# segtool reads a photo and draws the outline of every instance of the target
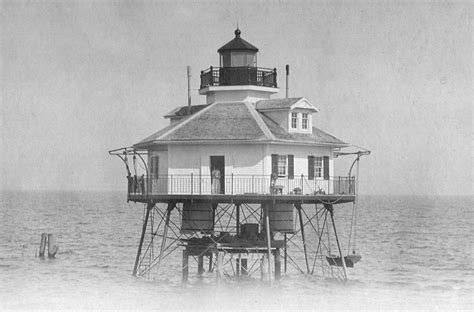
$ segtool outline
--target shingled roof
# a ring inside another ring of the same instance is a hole
[[[153,145],[157,145],[178,143],[207,142],[211,143],[216,142],[229,142],[270,143],[305,144],[343,146],[347,146],[348,144],[321,130],[313,127],[313,133],[309,134],[299,133],[290,133],[268,117],[264,113],[258,112],[252,104],[241,102],[227,103],[214,103],[203,108],[192,115],[186,116],[181,120],[166,127],[134,145],[135,148],[144,149]]]
[[[164,116],[166,118],[179,117],[187,116],[189,111],[189,114],[193,114],[199,111],[207,106],[208,105],[193,105],[189,106],[181,106],[174,109],[168,113]]]

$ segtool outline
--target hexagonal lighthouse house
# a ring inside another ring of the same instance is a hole
[[[280,250],[284,251],[284,266],[287,271],[288,235],[301,236],[304,252],[303,271],[310,273],[309,263],[323,254],[322,247],[312,246],[317,252],[313,255],[306,249],[304,229],[319,213],[318,204],[333,218],[333,205],[340,203],[356,203],[354,176],[334,177],[334,159],[348,144],[318,128],[316,116],[319,110],[305,97],[283,98],[271,98],[278,90],[276,69],[257,67],[258,48],[241,38],[241,32],[237,28],[234,38],[219,49],[220,65],[201,71],[199,93],[206,96],[206,105],[180,106],[164,116],[170,120],[169,125],[128,148],[111,151],[125,162],[128,175],[128,200],[145,203],[145,217],[133,274],[148,274],[155,263],[161,263],[171,245],[181,241],[183,252],[183,281],[188,279],[189,257],[196,257],[198,276],[204,273],[204,258],[208,259],[210,271],[216,268],[218,279],[224,275],[224,256],[233,255],[239,261],[231,261],[232,269],[236,276],[249,275],[250,255],[266,257],[267,272],[274,272],[275,279],[281,276]],[[346,276],[346,261],[339,261],[344,257],[341,251],[325,263],[330,265],[342,267]],[[152,214],[157,214],[162,221],[158,227],[147,232]],[[173,212],[177,218],[174,241],[166,240],[170,233]],[[148,266],[143,264],[156,243],[157,250]],[[146,238],[148,233],[161,233],[161,239]],[[305,212],[305,204],[310,204],[312,213]],[[141,248],[148,241],[149,245],[144,255]],[[323,232],[314,234],[321,239]]]

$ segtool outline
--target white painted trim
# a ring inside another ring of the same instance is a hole
[[[301,142],[280,140],[279,141],[273,140],[263,140],[259,141],[251,140],[245,141],[247,140],[183,140],[181,141],[164,141],[154,142],[148,145],[169,145],[192,144],[217,144],[221,145],[224,144],[228,145],[241,144],[269,144],[282,145],[305,146],[323,146],[344,147],[348,147],[351,145],[347,143],[343,144],[329,143],[314,143],[310,142],[306,143]],[[140,149],[150,149],[148,147]]]
[[[309,100],[304,97],[303,97],[295,103],[290,106],[290,110],[292,110],[296,108],[303,109],[313,110],[314,111],[319,112],[319,109],[312,104]],[[306,105],[303,105],[301,104],[306,103]]]
[[[272,93],[278,93],[280,88],[266,87],[250,85],[239,85],[237,86],[210,86],[200,89],[199,92],[200,95],[204,95],[210,92],[235,91],[258,91]]]

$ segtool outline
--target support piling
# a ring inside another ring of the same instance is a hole
[[[265,207],[265,225],[266,229],[267,249],[267,253],[268,273],[268,277],[270,284],[272,283],[271,272],[271,238],[270,227],[269,216],[268,205],[263,206]],[[275,207],[275,203],[273,203],[273,207]]]
[[[171,213],[175,205],[175,204],[170,202],[167,207],[165,223],[163,235],[161,244],[159,257],[158,259],[157,270],[159,270],[163,256],[165,250],[168,233],[169,225],[170,221]]]
[[[148,222],[148,217],[149,219],[150,212],[154,205],[154,203],[148,201],[146,210],[145,219],[143,223],[142,231],[140,240],[136,257],[133,271],[133,275],[136,277],[139,264],[143,243],[145,235]]]
[[[345,259],[342,252],[338,238],[338,237],[334,220],[333,211],[333,206],[330,204],[326,205],[325,206],[328,211],[329,211],[332,223],[336,241],[338,249],[342,264],[344,276],[344,281],[347,281],[347,271],[346,266]]]
[[[301,204],[295,204],[295,206],[298,212],[300,227],[300,229],[302,237],[304,254],[306,267],[307,269],[307,273],[310,274],[310,269],[308,255],[306,242],[304,229],[304,225],[302,217],[302,213],[301,208],[302,210]]]

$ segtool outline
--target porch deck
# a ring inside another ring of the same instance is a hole
[[[234,195],[228,194],[148,194],[128,194],[128,201],[146,203],[151,201],[154,202],[201,202],[224,203],[232,203],[237,204],[242,203],[261,204],[266,202],[287,203],[312,204],[321,204],[327,203],[338,204],[352,202],[356,199],[354,194],[337,194],[327,195],[323,194],[311,195],[295,195],[249,194],[238,194]]]
[[[192,174],[190,175],[178,175],[162,177],[144,176],[138,176],[128,177],[128,200],[136,202],[168,202],[173,201],[178,202],[201,201],[219,203],[262,203],[267,202],[290,203],[336,203],[353,202],[355,198],[355,177],[332,177],[327,180],[302,176],[293,179],[285,178],[276,178],[257,176],[236,176],[232,175],[224,177],[215,182],[211,178]]]

